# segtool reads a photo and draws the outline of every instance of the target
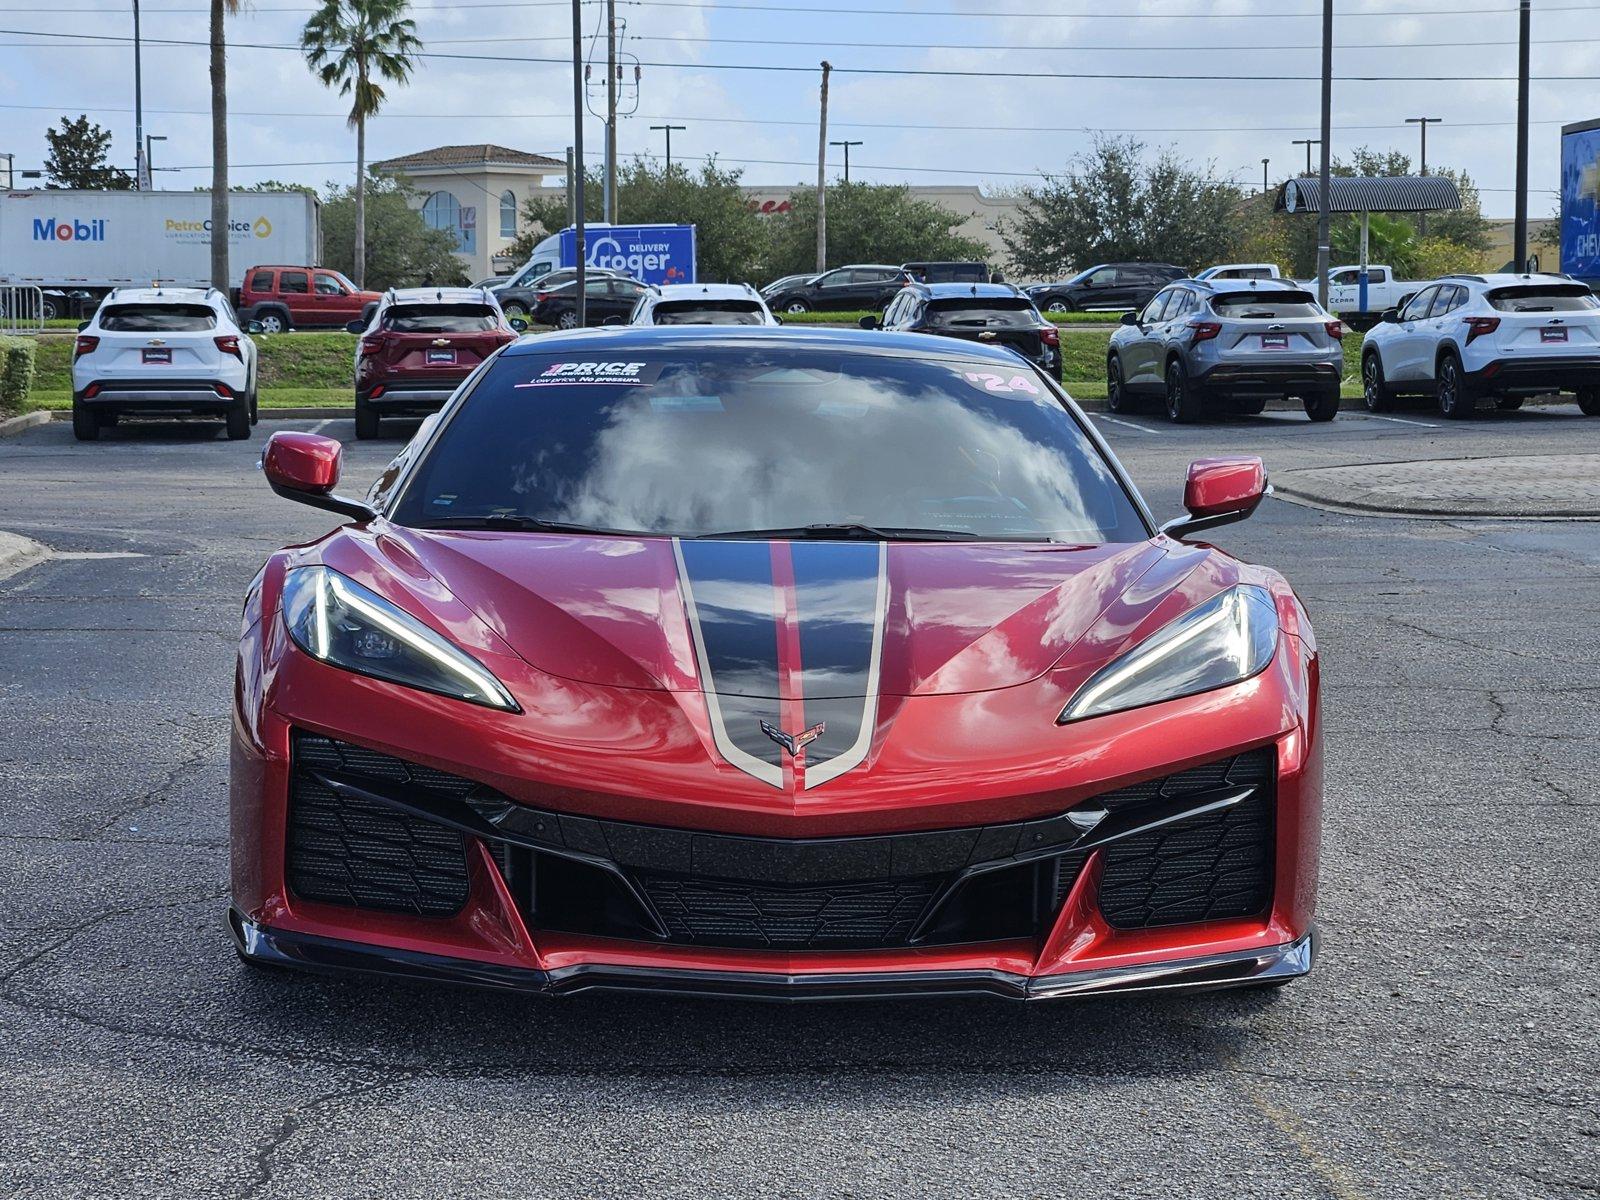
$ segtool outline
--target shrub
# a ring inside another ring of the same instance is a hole
[[[0,410],[19,410],[28,398],[34,380],[35,364],[35,349],[32,339],[19,337],[0,337]]]

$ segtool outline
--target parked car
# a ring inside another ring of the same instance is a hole
[[[770,301],[772,297],[788,289],[809,283],[817,277],[817,273],[812,272],[798,274],[786,275],[763,286],[760,290],[763,299]]]
[[[1362,340],[1363,399],[1370,412],[1386,411],[1399,395],[1433,395],[1441,413],[1450,418],[1469,418],[1488,399],[1501,409],[1517,409],[1529,395],[1574,392],[1583,413],[1600,417],[1600,302],[1586,285],[1561,275],[1504,274],[1448,276],[1423,287],[1400,310],[1388,310]]]
[[[96,440],[101,429],[115,425],[121,416],[217,415],[223,418],[229,439],[245,439],[257,415],[258,349],[236,317],[227,297],[217,289],[165,288],[114,288],[76,335],[71,368],[73,432],[78,440]]]
[[[1365,328],[1376,322],[1385,310],[1399,307],[1424,286],[1424,281],[1399,280],[1391,267],[1384,265],[1369,265],[1366,307],[1361,302],[1359,281],[1360,269],[1358,264],[1332,267],[1329,273],[1328,309],[1355,327]],[[1304,286],[1316,291],[1316,280],[1308,280]]]
[[[1126,310],[1142,308],[1165,284],[1188,276],[1183,268],[1166,264],[1140,263],[1109,263],[1092,267],[1063,282],[1036,284],[1025,289],[1038,307],[1047,312],[1065,312],[1099,310]]]
[[[792,285],[767,295],[767,302],[772,309],[781,313],[802,314],[813,311],[883,310],[894,295],[911,280],[901,266],[861,264],[842,267],[817,275],[808,282]]]
[[[378,292],[359,289],[338,271],[320,267],[267,265],[251,267],[245,274],[239,297],[239,312],[242,320],[259,322],[266,333],[281,333],[296,327],[337,327],[367,316],[381,298]]]
[[[991,268],[983,262],[913,262],[904,264],[902,268],[913,281],[932,284],[949,282],[988,283],[991,279]]]
[[[779,324],[759,294],[748,284],[696,284],[650,286],[639,299],[627,323],[634,325],[739,325],[774,326]]]
[[[1060,381],[1063,371],[1058,330],[1019,289],[1007,284],[971,283],[914,283],[906,287],[891,301],[880,326],[889,331],[924,333],[1010,348]],[[862,327],[875,328],[879,322],[871,316],[861,318]]]
[[[358,440],[378,437],[382,416],[415,415],[437,411],[474,370],[528,327],[519,318],[513,326],[487,290],[459,288],[396,288],[383,295],[369,322],[353,321],[347,328],[361,335],[355,360],[355,429]]]
[[[647,285],[626,277],[606,275],[586,279],[585,325],[600,326],[613,317],[626,321],[640,298],[647,291]],[[536,323],[562,329],[572,329],[578,326],[576,307],[576,278],[548,288],[541,288],[536,294],[531,319]]]
[[[593,988],[792,999],[985,993],[1020,1000],[1217,987],[1274,988],[1311,972],[1324,752],[1316,642],[1303,606],[1281,574],[1206,545],[1212,527],[1249,516],[1267,490],[1259,457],[1208,458],[1189,466],[1183,514],[1159,527],[1086,417],[1007,350],[952,339],[848,330],[632,327],[525,338],[505,350],[364,500],[337,495],[342,446],[308,431],[276,432],[263,455],[264,478],[278,494],[329,513],[327,534],[272,553],[247,586],[231,704],[231,930],[246,963],[567,995]]]
[[[577,273],[575,268],[561,268],[533,276],[518,275],[489,288],[508,319],[531,319],[545,294],[575,281]],[[628,279],[626,275],[609,269],[586,267],[586,279],[590,281],[605,278]]]
[[[1193,277],[1200,280],[1281,279],[1282,275],[1279,267],[1274,263],[1234,263],[1215,265],[1204,269]]]
[[[1169,420],[1186,423],[1199,419],[1214,402],[1248,413],[1260,413],[1270,398],[1298,397],[1311,421],[1329,421],[1337,414],[1343,366],[1343,325],[1319,305],[1313,295],[1291,281],[1184,280],[1162,290],[1140,312],[1127,314],[1111,338],[1107,364],[1108,408],[1122,412],[1142,397],[1162,397]]]

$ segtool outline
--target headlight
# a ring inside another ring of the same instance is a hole
[[[1276,647],[1278,628],[1275,604],[1267,590],[1247,584],[1231,588],[1171,622],[1086,680],[1058,717],[1059,724],[1205,692],[1252,677],[1267,668]]]
[[[479,662],[388,601],[344,575],[321,565],[292,569],[285,580],[282,603],[285,624],[296,645],[318,660],[347,670],[474,703],[510,711],[521,710],[504,686]]]

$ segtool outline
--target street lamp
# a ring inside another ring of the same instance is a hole
[[[1267,193],[1269,189],[1269,168],[1270,158],[1264,157],[1260,160],[1263,168],[1263,194]]]
[[[1320,139],[1297,139],[1291,143],[1295,145],[1302,145],[1306,147],[1306,174],[1309,178],[1313,170],[1312,161],[1312,147],[1322,145]]]
[[[155,169],[153,165],[153,153],[152,142],[157,141],[167,141],[167,137],[163,135],[145,135],[145,155],[144,162],[146,171],[153,189],[153,174]]]
[[[142,79],[140,17],[139,0],[132,0],[133,28],[136,139],[135,190],[147,190],[149,186],[145,143],[142,121]]]
[[[669,124],[650,126],[651,131],[663,131],[665,135],[665,174],[670,177],[672,161],[671,150],[671,136],[673,131],[685,131],[687,127],[683,125]]]
[[[846,184],[850,181],[849,161],[850,147],[865,144],[860,140],[834,140],[828,144],[843,147],[844,153],[844,174],[843,179]]]
[[[1441,118],[1427,117],[1405,118],[1405,123],[1419,125],[1421,138],[1420,153],[1420,175],[1427,176],[1427,128],[1429,124],[1443,123]],[[1419,236],[1426,236],[1427,230],[1427,220],[1426,213],[1421,213],[1419,217]]]

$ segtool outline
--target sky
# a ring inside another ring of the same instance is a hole
[[[861,140],[851,151],[852,179],[1011,188],[1061,169],[1100,132],[1131,132],[1154,153],[1169,146],[1217,175],[1259,188],[1264,156],[1274,183],[1306,166],[1296,139],[1318,136],[1321,5],[1315,0],[674,0],[617,2],[626,52],[642,63],[637,113],[619,122],[620,154],[661,154],[663,122],[688,126],[672,136],[675,160],[715,155],[757,186],[815,181],[819,60],[832,61],[829,139]],[[1442,117],[1428,133],[1429,164],[1466,169],[1480,185],[1487,216],[1510,216],[1514,210],[1515,82],[1516,50],[1516,0],[1339,0],[1335,22],[1334,153],[1365,145],[1417,152],[1418,132],[1404,117]],[[368,128],[369,158],[381,159],[445,144],[491,142],[560,157],[572,140],[569,0],[424,0],[412,8],[428,56]],[[131,2],[0,0],[0,153],[14,153],[18,172],[42,165],[46,128],[83,112],[113,132],[113,160],[132,169],[134,137]],[[292,46],[312,6],[309,0],[253,0],[229,24],[230,150],[236,184],[271,178],[319,185],[353,173],[354,149],[341,98],[313,78]],[[154,147],[158,187],[187,190],[210,180],[206,0],[143,0],[145,131],[168,139]],[[1600,0],[1534,0],[1530,215],[1539,219],[1554,211],[1560,124],[1600,117]],[[602,3],[583,0],[585,35],[601,29]],[[588,149],[600,149],[601,123],[591,116],[584,127]],[[585,38],[585,51],[604,63],[604,42]],[[830,174],[843,167],[838,147],[830,148]]]

